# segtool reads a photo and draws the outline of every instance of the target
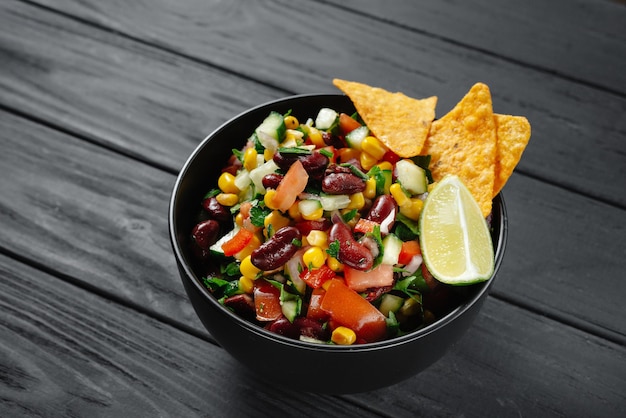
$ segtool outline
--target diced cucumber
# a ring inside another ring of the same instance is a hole
[[[381,302],[379,308],[380,312],[387,317],[389,316],[389,312],[396,312],[402,307],[404,303],[404,299],[402,297],[388,293],[387,293],[382,296]]]
[[[367,126],[363,125],[355,129],[348,133],[345,137],[347,143],[349,147],[358,150],[362,150],[362,143],[365,138],[369,135],[369,130]]]
[[[424,194],[428,189],[428,181],[425,170],[414,163],[410,160],[404,159],[397,162],[395,167],[397,180],[404,188],[406,190],[413,195]]]
[[[383,255],[382,264],[394,265],[398,263],[399,256],[402,248],[402,241],[398,237],[393,234],[388,234],[382,241],[384,251]]]
[[[296,317],[300,312],[299,308],[300,304],[298,300],[289,300],[281,302],[281,308],[284,316],[292,323]]]
[[[315,121],[315,126],[317,129],[326,130],[332,127],[338,117],[338,115],[336,111],[332,109],[328,108],[321,108],[318,114]]]
[[[286,130],[283,116],[279,112],[272,111],[256,129],[255,131],[259,137],[259,139],[264,146],[263,142],[262,133],[272,138],[278,142],[280,142],[283,140]]]
[[[317,211],[323,207],[320,201],[316,199],[305,199],[298,202],[298,208],[303,217],[308,217],[312,215]]]
[[[393,175],[392,170],[379,170],[374,176],[376,184],[376,195],[389,194],[389,190],[392,183]]]
[[[234,229],[229,232],[216,241],[213,245],[209,247],[210,252],[215,256],[219,256],[224,257],[224,252],[222,249],[222,245],[234,237],[240,229],[239,226],[235,226]]]
[[[350,199],[349,195],[327,195],[323,196],[320,196],[320,200],[322,208],[326,211],[332,211],[346,208],[350,203]]]
[[[265,175],[273,173],[277,171],[279,167],[271,158],[270,160],[250,171],[250,178],[254,184],[257,192],[264,194],[265,192],[265,188],[262,183],[262,180]]]

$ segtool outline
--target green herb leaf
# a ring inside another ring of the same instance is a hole
[[[271,213],[271,210],[267,207],[256,204],[251,207],[250,212],[250,217],[251,223],[255,226],[260,227],[264,226],[265,217]]]
[[[358,177],[364,180],[368,180],[369,176],[361,171],[359,168],[352,164],[348,163],[341,163],[340,166],[344,167],[348,167],[351,171],[354,174]]]
[[[408,228],[410,232],[416,236],[420,235],[419,234],[419,225],[418,221],[413,220],[398,212],[396,216],[396,220]]]
[[[243,155],[244,155],[243,151],[236,149],[232,149],[232,152],[240,162],[243,162]]]
[[[358,211],[357,209],[353,209],[348,212],[342,215],[343,220],[347,223],[351,221],[358,213]]]
[[[204,199],[205,199],[209,198],[214,197],[221,193],[221,190],[216,188],[211,190],[205,194]]]
[[[312,153],[309,149],[297,147],[279,147],[277,151],[281,154],[286,155],[309,155]]]
[[[233,277],[237,277],[237,278],[241,276],[239,263],[235,262],[228,263],[230,264],[220,266],[220,269],[221,273],[227,276]]]
[[[328,248],[326,251],[330,256],[335,258],[338,259],[339,255],[339,251],[340,245],[339,240],[336,240],[330,243]]]
[[[322,148],[322,149],[319,150],[319,153],[327,157],[328,158],[333,158],[334,156],[333,152],[330,151],[330,150]]]

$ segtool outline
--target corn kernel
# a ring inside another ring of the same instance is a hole
[[[298,202],[297,200],[288,210],[289,215],[294,221],[298,222],[302,220],[302,216],[299,209]]]
[[[263,154],[264,158],[265,161],[269,161],[269,160],[273,159],[275,152],[268,149],[265,149]]]
[[[337,156],[340,162],[344,162],[348,161],[352,159],[358,159],[360,154],[360,151],[356,149],[352,148],[341,148],[337,150]]]
[[[324,212],[322,207],[319,207],[319,208],[307,214],[303,214],[301,213],[302,218],[306,220],[317,220],[323,217]]]
[[[235,217],[235,222],[239,227],[243,226],[243,222],[244,218],[243,214],[240,212],[239,211]]]
[[[319,230],[312,230],[306,237],[308,244],[322,248],[327,248],[328,244],[328,236],[326,232]]]
[[[378,160],[382,159],[386,152],[387,152],[387,148],[376,138],[372,136],[368,136],[363,139],[362,144],[361,143],[362,150],[366,152]]]
[[[423,206],[423,201],[418,198],[410,198],[410,202],[400,207],[400,213],[409,218],[413,220],[418,220]]]
[[[229,207],[236,205],[239,201],[239,197],[237,194],[229,193],[221,193],[216,196],[216,199],[221,205]]]
[[[321,148],[326,146],[322,135],[320,131],[317,129],[313,127],[309,127],[308,137],[312,144],[314,144],[317,148]]]
[[[376,195],[376,180],[372,177],[366,181],[366,186],[363,192],[364,197],[368,199],[372,199],[377,196]]]
[[[379,170],[387,171],[391,171],[394,169],[393,164],[388,161],[383,161],[377,164],[377,166],[381,169]]]
[[[254,293],[253,292],[254,286],[254,280],[243,276],[241,276],[239,280],[239,289],[245,293],[250,294]]]
[[[291,115],[284,117],[284,122],[287,129],[295,129],[299,126],[299,122],[297,118]]]
[[[366,171],[370,170],[378,161],[378,159],[367,152],[363,151],[362,151],[359,158],[359,161],[363,169]]]
[[[305,251],[302,256],[303,264],[308,268],[312,269],[316,269],[320,267],[326,263],[327,253],[321,248],[316,246],[312,246]]]
[[[266,192],[264,196],[264,202],[266,206],[267,207],[273,210],[276,210],[277,208],[273,203],[273,199],[276,193],[276,189],[266,189]]]
[[[243,158],[243,165],[246,170],[251,171],[255,168],[257,167],[257,157],[258,153],[254,147],[248,147],[244,153]]]
[[[339,326],[333,330],[331,337],[331,341],[339,345],[350,345],[356,343],[356,336],[355,332],[351,329],[343,326]]]
[[[266,228],[270,225],[272,225],[273,231],[277,231],[282,228],[290,224],[290,219],[282,215],[280,211],[274,210],[264,218],[264,225]]]
[[[329,256],[327,259],[327,266],[332,270],[335,272],[339,272],[343,271],[343,264],[336,259],[336,258]]]
[[[365,198],[363,192],[358,192],[351,195],[350,196],[350,202],[346,209],[351,209],[349,210],[355,209],[359,210],[363,208],[365,204]]]
[[[406,194],[402,188],[399,183],[395,183],[390,186],[390,193],[398,205],[399,206],[401,207],[411,202],[410,197],[406,195]]]
[[[297,130],[289,129],[286,132],[285,141],[284,139],[283,146],[289,147],[292,146],[297,146],[297,145],[302,143],[303,136],[304,136],[303,132]]]
[[[238,194],[240,191],[235,184],[235,176],[227,172],[223,172],[220,176],[218,180],[218,186],[222,192],[230,194]]]
[[[245,247],[238,253],[234,255],[234,258],[241,261],[250,255],[254,250],[260,246],[262,242],[259,237],[255,234],[254,234],[249,244]]]
[[[252,264],[250,255],[243,258],[240,264],[240,271],[243,277],[248,278],[252,280],[256,279],[257,275],[261,270]]]

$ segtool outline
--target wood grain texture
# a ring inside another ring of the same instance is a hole
[[[439,362],[421,374],[395,386],[368,393],[345,396],[329,396],[300,393],[270,385],[241,367],[222,349],[163,323],[0,255],[0,359],[1,364],[0,407],[3,416],[224,416],[243,417],[308,416],[383,417],[440,416],[497,416],[501,417],[561,415],[566,416],[615,416],[626,399],[626,349],[492,299],[488,300],[483,313],[468,334]],[[306,365],[289,359],[307,375]]]
[[[626,19],[626,10],[623,6],[604,1],[590,0],[560,0],[547,2],[539,0],[520,2],[513,0],[497,1],[487,0],[453,1],[427,0],[423,1],[395,1],[392,6],[378,1],[330,0],[335,6],[377,18],[384,16],[385,20],[450,42],[481,51],[567,78],[614,92],[622,96],[626,95],[626,33],[624,26]]]
[[[520,164],[520,171],[626,208],[626,196],[621,185],[626,172],[626,142],[621,139],[626,131],[626,98],[594,88],[475,49],[469,49],[442,39],[372,17],[362,16],[323,4],[300,1],[266,1],[262,2],[189,0],[127,3],[122,1],[101,2],[68,0],[38,0],[39,4],[162,47],[292,93],[335,91],[330,82],[333,77],[356,80],[419,97],[439,95],[438,115],[444,114],[464,95],[474,82],[483,81],[491,87],[496,112],[526,115],[533,125],[533,136]],[[587,51],[604,50],[615,41],[601,36],[586,36]],[[606,66],[598,66],[598,71],[621,75],[625,63],[623,55],[617,55],[613,71]],[[38,15],[42,13],[28,6],[10,5],[10,9],[16,7]],[[594,13],[602,2],[589,2],[585,7]],[[58,18],[44,13],[41,19],[54,21]],[[60,19],[58,26],[73,25]]]

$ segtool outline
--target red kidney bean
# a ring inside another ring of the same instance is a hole
[[[295,323],[291,323],[287,318],[283,316],[269,323],[265,328],[271,332],[282,335],[286,337],[294,339],[298,339],[300,334],[300,329]]]
[[[299,335],[323,341],[327,341],[330,336],[330,331],[322,326],[322,324],[316,321],[309,318],[303,317],[299,317],[294,320],[294,324],[299,328]]]
[[[369,270],[373,265],[373,255],[366,247],[355,240],[349,227],[343,223],[335,223],[331,229],[329,235],[329,242],[339,241],[339,245],[338,260],[342,263],[357,270]]]
[[[347,145],[344,139],[345,138],[339,137],[341,136],[334,135],[328,132],[322,132],[322,138],[326,145],[333,146],[336,148],[343,148]]]
[[[211,220],[206,220],[196,224],[192,230],[192,237],[195,243],[200,249],[204,250],[208,250],[210,246],[214,244],[217,240],[219,231],[219,224],[216,220],[210,219]]]
[[[312,230],[316,230],[325,231],[332,227],[332,223],[328,218],[324,218],[317,220],[307,220],[301,221],[296,223],[295,226],[301,233],[304,236],[308,235]]]
[[[221,222],[225,222],[231,219],[230,212],[223,206],[219,203],[215,197],[211,197],[203,200],[201,205],[211,218]]]
[[[322,178],[329,163],[329,159],[318,151],[314,151],[308,154],[285,154],[278,152],[274,155],[273,160],[282,170],[287,171],[292,164],[297,160],[301,161],[304,169],[311,178],[318,180]]]
[[[275,173],[272,173],[265,175],[262,180],[262,183],[265,188],[269,188],[276,189],[284,177],[282,174]]]
[[[226,166],[222,171],[223,172],[227,172],[233,175],[236,175],[238,170],[242,167],[242,163],[241,162],[235,155],[231,155],[228,162]]]
[[[224,301],[224,305],[230,308],[239,315],[246,317],[251,318],[255,316],[256,312],[254,301],[250,295],[246,294],[239,294],[228,297]]]
[[[381,233],[388,233],[394,225],[397,207],[394,198],[390,195],[379,195],[373,203],[365,219],[367,219],[381,224]]]
[[[327,168],[324,178],[322,180],[322,191],[329,194],[353,194],[365,190],[366,185],[365,180],[352,173],[352,171],[347,167],[335,166]]]
[[[254,266],[264,271],[270,271],[278,268],[285,264],[295,253],[301,247],[295,241],[301,241],[302,235],[300,231],[294,226],[287,226],[280,229],[269,239],[251,253],[251,261]]]

